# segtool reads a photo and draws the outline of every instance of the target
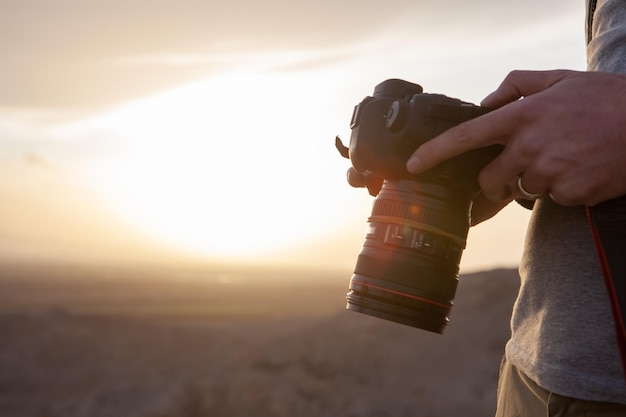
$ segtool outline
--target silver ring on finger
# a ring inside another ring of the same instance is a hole
[[[531,193],[529,192],[523,187],[522,182],[522,177],[518,175],[517,182],[517,190],[521,198],[527,200],[535,200],[539,198],[544,194],[542,193]]]

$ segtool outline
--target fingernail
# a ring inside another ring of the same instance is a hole
[[[495,94],[495,91],[485,97],[480,103],[481,106],[489,107],[489,105],[491,102],[492,98]]]
[[[491,93],[490,95],[489,95],[483,99],[480,103],[481,106],[487,106],[492,95]]]
[[[411,157],[407,162],[406,167],[409,172],[415,173],[419,172],[419,171],[421,167],[421,161],[416,157]]]

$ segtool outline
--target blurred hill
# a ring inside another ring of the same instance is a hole
[[[449,326],[443,336],[342,310],[349,275],[304,271],[246,271],[195,271],[124,269],[66,269],[5,267],[0,274],[0,415],[16,417],[168,417],[265,416],[437,417],[462,415],[469,417],[494,415],[498,366],[509,331],[508,320],[518,285],[518,276],[515,270],[497,270],[462,276]]]

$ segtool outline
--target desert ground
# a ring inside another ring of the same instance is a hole
[[[498,367],[509,332],[508,319],[518,284],[517,271],[505,269],[462,275],[449,325],[443,336],[344,310],[350,271],[310,271],[228,267],[135,267],[5,264],[0,267],[0,417],[182,417],[295,416],[398,417],[491,416],[494,412]]]

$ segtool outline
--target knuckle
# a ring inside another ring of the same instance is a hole
[[[595,188],[588,183],[582,182],[570,182],[568,183],[563,183],[553,186],[550,192],[550,196],[557,204],[568,207],[584,205],[592,205],[596,203],[595,198],[597,194]]]
[[[577,196],[570,191],[564,191],[558,188],[550,190],[550,196],[554,202],[562,206],[570,207],[582,204],[581,203]]]
[[[553,184],[557,182],[561,172],[556,164],[550,163],[537,163],[533,165],[532,173],[538,180],[544,184]],[[535,157],[532,154],[531,158]]]
[[[478,183],[480,188],[483,192],[484,193],[488,195],[492,191],[491,180],[491,179],[488,172],[484,169],[478,173]]]
[[[536,104],[534,99],[531,97],[520,101],[518,109],[518,123],[520,123],[524,126],[530,126],[537,123],[537,121],[542,120],[544,117],[545,108],[539,104]]]
[[[509,190],[498,181],[498,177],[494,176],[489,169],[485,168],[479,173],[478,178],[478,183],[481,190],[483,194],[488,200],[495,201],[499,201],[506,198]]]
[[[537,160],[543,149],[542,144],[534,138],[530,138],[521,142],[518,149],[518,157],[523,161],[527,161],[531,163]],[[536,164],[542,166],[546,164]],[[548,171],[548,168],[544,169]]]
[[[523,72],[522,70],[513,70],[509,72],[505,78],[506,81],[513,81],[518,79],[522,76]]]
[[[472,142],[473,136],[473,131],[471,123],[466,122],[458,125],[454,128],[453,133],[452,139],[456,148],[465,149]]]

